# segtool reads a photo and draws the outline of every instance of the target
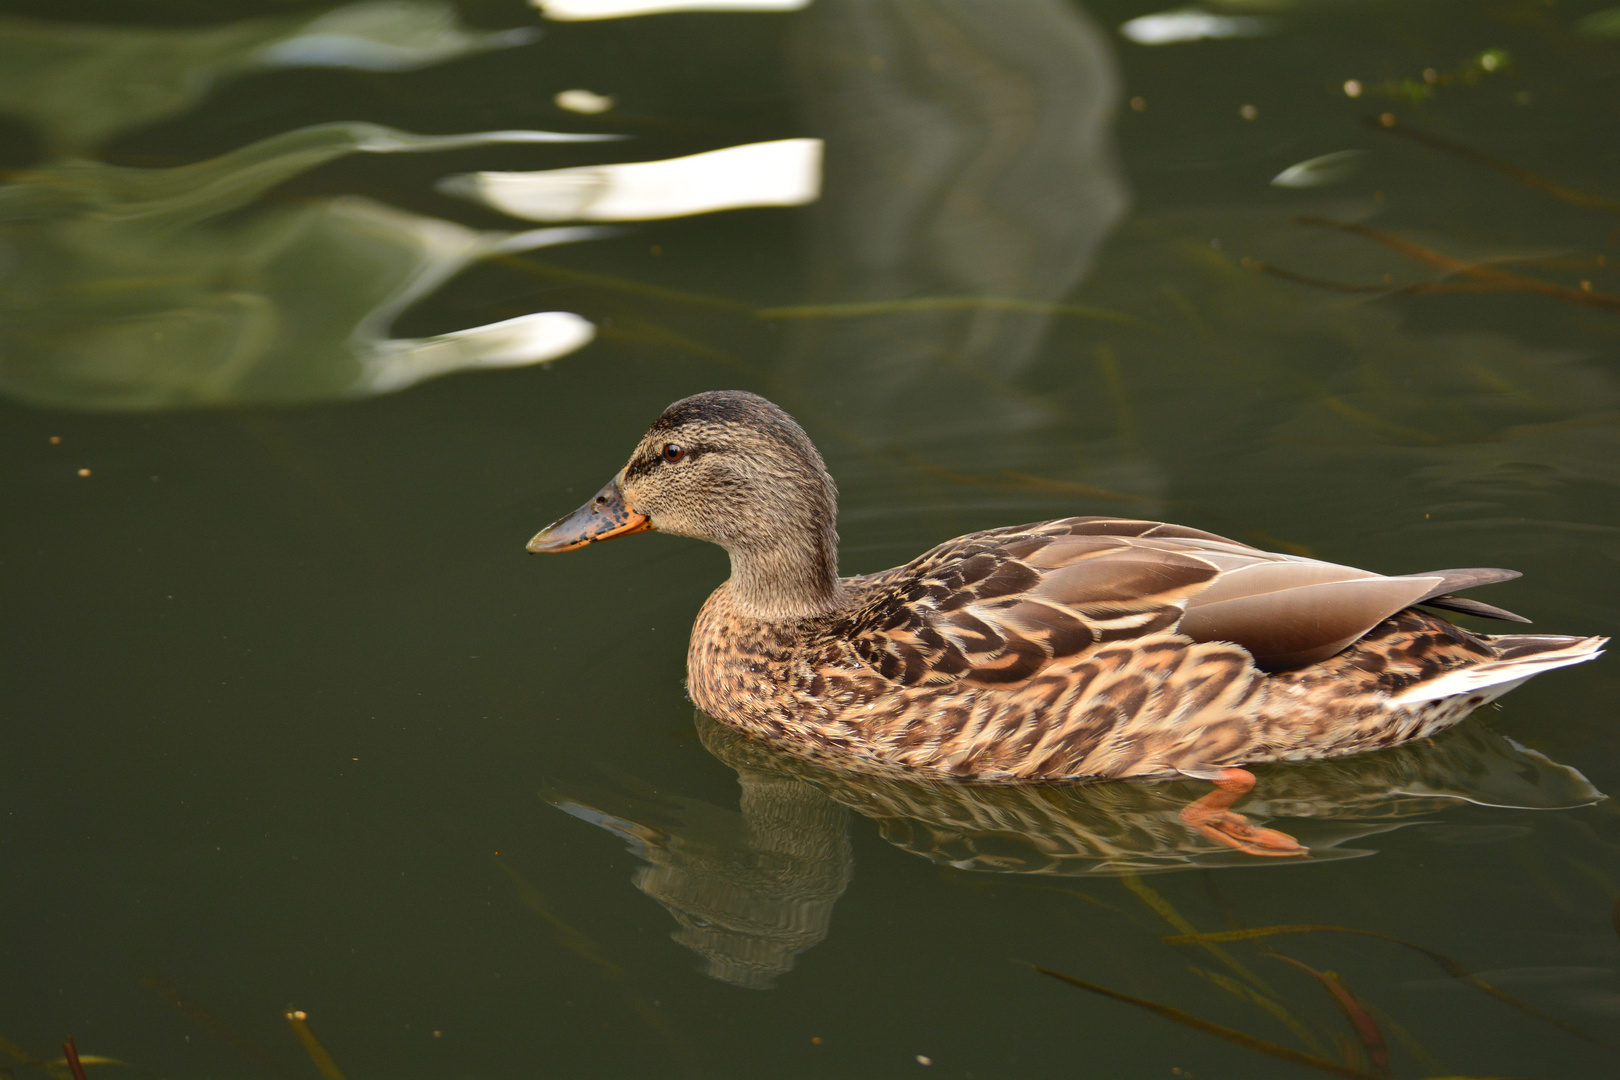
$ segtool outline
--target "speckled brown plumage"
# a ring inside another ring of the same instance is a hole
[[[1338,655],[1295,670],[1264,673],[1246,649],[1221,641],[1194,641],[1176,631],[1188,596],[1218,576],[1216,569],[1163,543],[1145,548],[1131,541],[1189,536],[1194,530],[1113,519],[1080,518],[961,537],[901,568],[843,582],[849,610],[785,625],[758,622],[739,611],[723,585],[697,617],[688,658],[690,694],[705,712],[782,747],[813,756],[850,756],[875,769],[987,782],[1208,773],[1244,763],[1328,757],[1391,745],[1443,729],[1507,688],[1501,684],[1402,708],[1390,704],[1400,692],[1457,671],[1499,662],[1499,646],[1424,610],[1406,609],[1383,620]],[[1099,544],[1077,544],[1106,569],[1101,586],[1054,601],[1027,560],[1055,537],[1090,537],[1105,529]],[[1597,648],[1586,639],[1517,636],[1499,641],[1540,643],[1531,660]],[[1126,530],[1158,535],[1121,538]]]
[[[902,567],[856,578],[836,576],[833,486],[811,442],[784,412],[754,394],[701,394],[670,406],[598,499],[535,537],[530,551],[569,550],[599,538],[649,528],[709,539],[730,551],[734,574],[712,594],[695,621],[688,658],[688,688],[695,703],[714,718],[800,756],[877,773],[992,783],[1184,774],[1218,781],[1241,764],[1330,757],[1387,746],[1439,731],[1537,672],[1597,656],[1603,638],[1472,634],[1417,604],[1519,619],[1451,591],[1518,576],[1510,571],[1470,569],[1391,577],[1262,550],[1195,529],[1146,521],[1085,516],[975,533],[944,543]]]

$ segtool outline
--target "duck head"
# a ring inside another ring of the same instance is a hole
[[[836,488],[818,452],[800,426],[779,407],[757,395],[739,390],[698,394],[670,405],[642,438],[622,470],[585,505],[539,532],[526,546],[531,554],[571,551],[600,540],[653,529],[717,543],[732,555],[732,594],[744,613],[771,620],[821,613],[836,605],[838,590],[836,562]]]

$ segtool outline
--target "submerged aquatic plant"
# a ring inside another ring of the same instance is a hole
[[[70,1037],[62,1044],[63,1057],[52,1060],[43,1059],[35,1056],[17,1044],[0,1036],[0,1053],[14,1061],[21,1067],[44,1074],[55,1080],[87,1080],[84,1065],[126,1065],[130,1064],[111,1057],[80,1054],[74,1038]],[[11,1078],[13,1074],[9,1069],[0,1066],[0,1077]]]
[[[1356,81],[1346,86],[1346,92],[1354,98],[1365,94],[1404,99],[1417,105],[1434,96],[1439,88],[1454,85],[1473,86],[1486,76],[1510,71],[1513,63],[1511,54],[1506,49],[1490,48],[1464,59],[1448,70],[1443,71],[1434,67],[1425,68],[1417,77],[1406,77],[1373,84],[1366,84]]]
[[[1296,283],[1330,291],[1381,296],[1495,292],[1521,292],[1610,311],[1620,311],[1620,294],[1598,290],[1585,278],[1575,288],[1501,268],[1502,259],[1489,262],[1462,259],[1389,232],[1354,223],[1307,215],[1296,218],[1295,225],[1334,230],[1362,238],[1441,272],[1442,280],[1396,286],[1388,273],[1383,284],[1367,285],[1336,281],[1304,274],[1248,257],[1239,260],[1243,267]],[[1376,128],[1500,173],[1520,184],[1575,207],[1607,213],[1620,213],[1620,200],[1583,192],[1460,143],[1398,123],[1393,114],[1385,113],[1370,124]],[[1306,162],[1282,173],[1274,184],[1294,171],[1314,163]],[[1609,260],[1603,255],[1592,260],[1597,267],[1606,268]]]
[[[1219,946],[1226,943],[1257,940],[1292,934],[1327,933],[1367,936],[1398,944],[1436,962],[1448,975],[1526,1015],[1574,1036],[1610,1049],[1620,1048],[1493,986],[1447,955],[1376,931],[1322,924],[1286,924],[1199,933],[1163,896],[1132,875],[1121,881],[1147,908],[1181,932],[1159,939],[1171,947],[1196,946],[1207,950],[1233,972],[1236,978],[1190,969],[1246,1004],[1260,1008],[1287,1027],[1309,1050],[1296,1049],[1208,1020],[1167,1004],[1127,994],[1037,964],[1035,971],[1072,986],[1131,1005],[1245,1049],[1335,1075],[1362,1080],[1387,1080],[1395,1074],[1383,1029],[1388,1028],[1429,1073],[1439,1071],[1438,1063],[1401,1027],[1386,1017],[1381,1025],[1376,1010],[1351,990],[1340,975],[1330,970],[1322,970],[1268,948],[1260,954],[1281,961],[1309,975],[1325,991],[1349,1023],[1356,1041],[1340,1038],[1342,1062],[1322,1056],[1322,1043],[1311,1029],[1277,1001],[1280,996]],[[1620,903],[1616,904],[1616,919],[1620,930]],[[1467,1080],[1448,1074],[1444,1080]]]
[[[330,1054],[314,1035],[307,1022],[307,1014],[301,1010],[288,1010],[283,1014],[288,1024],[324,1080],[346,1080],[345,1075]]]

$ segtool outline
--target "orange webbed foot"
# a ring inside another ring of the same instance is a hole
[[[1302,856],[1308,854],[1308,849],[1286,833],[1254,825],[1243,816],[1229,809],[1237,800],[1250,792],[1256,783],[1254,775],[1240,768],[1221,769],[1213,780],[1217,789],[1185,807],[1180,813],[1181,820],[1209,838],[1251,855],[1273,857]]]

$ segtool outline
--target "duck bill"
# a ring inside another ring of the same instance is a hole
[[[589,501],[574,512],[548,526],[531,539],[526,546],[528,553],[550,553],[571,551],[597,541],[653,529],[648,517],[630,510],[624,500],[616,477]]]

